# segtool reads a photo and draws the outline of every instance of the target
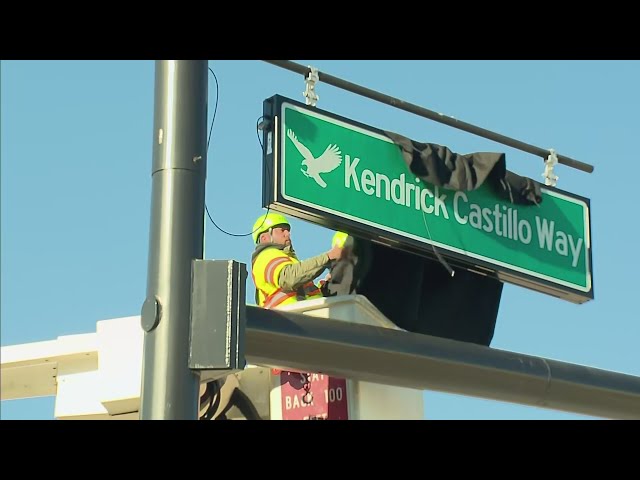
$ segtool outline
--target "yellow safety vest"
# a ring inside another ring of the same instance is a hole
[[[305,299],[315,298],[323,296],[316,284],[312,281],[307,282],[302,288],[297,291],[284,291],[278,284],[278,280],[280,273],[285,266],[299,262],[296,258],[288,255],[283,251],[277,248],[267,248],[259,253],[252,264],[252,277],[258,291],[258,305],[265,308],[273,308],[282,305],[286,305],[294,303],[298,301],[298,293],[303,290]]]

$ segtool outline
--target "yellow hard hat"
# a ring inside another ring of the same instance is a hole
[[[332,241],[332,247],[336,247],[337,246],[343,248],[347,239],[349,235],[346,233],[337,231],[334,235]]]
[[[284,225],[290,228],[289,221],[283,215],[276,213],[268,213],[260,216],[255,222],[252,231],[254,243],[258,243],[258,239],[262,233],[266,232],[270,229],[279,226]]]

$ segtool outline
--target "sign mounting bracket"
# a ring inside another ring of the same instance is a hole
[[[319,98],[315,91],[315,86],[317,82],[319,82],[319,72],[317,68],[311,66],[307,67],[310,69],[308,74],[305,78],[306,89],[303,93],[307,105],[314,107],[317,105]]]

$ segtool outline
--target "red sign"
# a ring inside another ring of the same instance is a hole
[[[279,373],[283,420],[348,420],[347,384],[345,379],[335,378],[322,374],[281,371]]]

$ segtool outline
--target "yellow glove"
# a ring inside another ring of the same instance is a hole
[[[332,247],[336,247],[337,246],[343,248],[344,248],[345,242],[346,242],[349,235],[347,233],[341,232],[336,232],[333,237],[332,242]]]

